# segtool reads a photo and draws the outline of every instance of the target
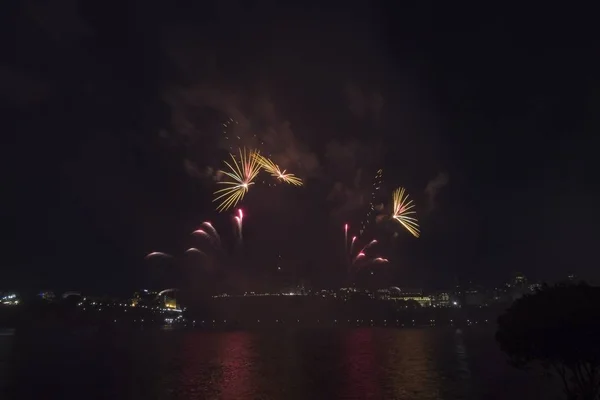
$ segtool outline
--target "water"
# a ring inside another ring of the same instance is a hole
[[[97,332],[92,330],[67,333],[8,334],[0,335],[0,384],[5,394],[0,398],[31,399],[338,399],[505,399],[560,398],[560,388],[539,371],[520,371],[509,366],[495,343],[492,330],[459,330],[446,328],[400,329],[359,328],[342,330],[278,330],[221,332],[148,330],[125,332]]]

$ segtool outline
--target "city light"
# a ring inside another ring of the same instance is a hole
[[[18,297],[15,293],[9,293],[11,294],[7,294],[0,298],[0,304],[10,306],[14,306],[19,305],[20,301]]]

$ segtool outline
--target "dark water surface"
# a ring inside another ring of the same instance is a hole
[[[551,380],[538,371],[519,371],[510,367],[494,341],[493,330],[438,328],[408,329],[358,328],[341,330],[276,330],[221,332],[148,330],[125,332],[105,332],[83,331],[72,333],[0,334],[0,384],[3,394],[0,398],[51,399],[385,399],[559,399],[560,392]]]

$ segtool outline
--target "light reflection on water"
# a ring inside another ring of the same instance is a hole
[[[402,335],[397,335],[390,340],[389,352],[385,364],[387,381],[388,395],[394,398],[440,399],[440,378],[435,363],[434,355],[436,351],[436,336],[429,334],[422,334],[420,329],[409,329]]]
[[[0,381],[8,392],[5,398],[168,399],[485,399],[505,399],[554,398],[553,386],[538,373],[518,371],[507,365],[494,340],[492,331],[440,329],[398,329],[358,328],[343,330],[288,330],[221,332],[183,331],[143,331],[117,334],[84,332],[27,336],[17,334],[9,340],[0,339]]]
[[[236,399],[251,398],[252,394],[252,371],[253,358],[252,350],[254,337],[243,332],[236,332],[234,333],[225,333],[219,343],[219,348],[218,352],[221,366],[223,372],[219,382],[220,392],[223,399]]]
[[[340,397],[344,399],[360,398],[363,399],[374,399],[381,398],[380,389],[378,383],[378,373],[376,357],[377,357],[376,350],[373,342],[376,330],[368,328],[359,328],[347,332],[341,338],[344,343],[343,351],[341,354],[344,361],[345,379],[345,384],[341,386],[342,392]]]

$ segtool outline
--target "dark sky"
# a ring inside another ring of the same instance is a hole
[[[194,243],[188,234],[204,220],[213,220],[227,241],[231,227],[230,211],[218,217],[211,202],[220,161],[227,155],[222,123],[235,118],[239,145],[252,145],[254,134],[266,142],[262,150],[306,181],[305,188],[256,184],[245,197],[245,269],[258,281],[270,282],[278,255],[314,285],[335,285],[342,276],[343,223],[355,230],[366,213],[375,171],[384,168],[384,206],[388,207],[394,187],[405,186],[416,204],[423,235],[417,240],[394,224],[376,223],[369,234],[382,240],[378,253],[391,261],[377,272],[386,285],[435,287],[449,286],[457,279],[493,284],[521,271],[534,279],[558,279],[572,272],[591,280],[599,278],[595,248],[599,223],[596,181],[600,97],[599,56],[591,9],[462,7],[456,3],[419,2],[419,6],[401,7],[395,2],[346,2],[343,8],[288,2],[187,2],[175,6],[170,2],[60,0],[47,5],[25,0],[2,14],[3,37],[10,39],[0,62],[0,91],[4,121],[2,213],[4,226],[0,287],[83,289],[99,292],[128,290],[148,282],[144,255],[153,250],[178,254]]]

